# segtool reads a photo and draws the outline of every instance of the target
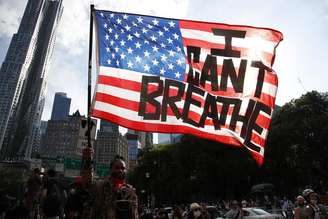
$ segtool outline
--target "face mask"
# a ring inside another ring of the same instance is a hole
[[[199,210],[195,211],[193,213],[196,218],[200,217],[201,213],[201,211]]]

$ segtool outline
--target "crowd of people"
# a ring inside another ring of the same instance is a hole
[[[59,181],[55,171],[50,169],[43,175],[39,169],[34,169],[26,183],[24,197],[21,201],[9,206],[4,212],[0,212],[0,218],[9,219],[61,219],[65,218],[72,219],[104,219],[127,218],[135,219],[139,218],[138,211],[138,199],[134,188],[130,185],[126,183],[126,166],[122,157],[117,156],[110,164],[111,174],[103,180],[99,181],[92,180],[92,172],[88,171],[81,173],[81,177],[76,177],[69,188],[65,188]]]
[[[139,218],[144,219],[214,219],[219,217],[231,219],[241,219],[246,217],[245,213],[247,208],[261,208],[273,213],[278,213],[289,219],[293,218],[298,219],[311,219],[328,218],[326,209],[323,205],[319,204],[319,196],[313,190],[309,189],[304,190],[302,194],[297,197],[295,203],[285,197],[281,199],[274,197],[265,196],[258,198],[239,201],[235,200],[225,201],[221,200],[214,203],[194,203],[183,205],[175,205],[172,207],[149,208],[149,206],[138,205],[138,199],[134,188],[130,185],[126,183],[126,168],[125,163],[122,157],[117,156],[112,162],[110,166],[111,170],[110,175],[103,180],[96,182],[92,180],[92,173],[87,171],[81,173],[81,176],[75,178],[73,183],[67,188],[59,182],[55,171],[50,169],[44,174],[38,169],[34,169],[26,183],[24,197],[21,201],[11,205],[9,204],[7,209],[0,213],[0,219],[62,219],[66,218],[71,219],[135,219]]]
[[[189,205],[184,205],[174,206],[172,209],[168,207],[158,208],[151,209],[144,207],[140,213],[140,219],[158,219],[162,218],[167,219],[214,219],[218,218],[237,219],[247,218],[246,212],[245,209],[263,209],[276,215],[280,215],[280,218],[293,219],[328,219],[327,209],[324,205],[318,204],[318,196],[312,189],[305,189],[303,194],[298,196],[294,202],[293,202],[285,197],[281,199],[273,196],[272,202],[268,196],[264,196],[262,200],[256,200],[250,199],[239,202],[235,200],[226,201],[222,200],[215,203],[193,203]],[[265,218],[265,215],[263,216],[259,218]]]

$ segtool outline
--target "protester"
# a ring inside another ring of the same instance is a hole
[[[241,208],[240,208],[237,200],[233,200],[231,204],[231,208],[225,215],[226,218],[229,219],[242,219],[243,217],[242,211]]]
[[[97,218],[107,219],[111,219],[124,218],[134,219],[138,218],[138,202],[136,193],[134,188],[130,185],[126,183],[126,165],[122,157],[116,156],[110,165],[110,176],[108,177],[96,187],[98,191],[96,201],[96,211],[98,216]]]
[[[242,200],[242,203],[241,201],[242,208],[247,208],[248,206],[248,202],[246,200]]]
[[[173,207],[172,219],[181,219],[183,218],[182,213],[183,215],[183,210],[178,206],[174,206],[176,207]]]
[[[305,198],[304,200],[303,196],[298,196],[296,199],[296,201],[295,206],[296,204],[294,211],[294,218],[297,219],[306,219],[305,208],[306,210],[305,205]]]
[[[305,189],[303,192],[303,196],[307,202],[307,205],[305,211],[306,217],[304,218],[309,219],[313,219],[328,218],[327,213],[323,207],[323,206],[319,204],[319,198],[317,193],[316,193],[311,189]]]
[[[286,197],[284,197],[282,201],[281,207],[282,209],[282,213],[285,218],[289,219],[293,218],[293,207],[294,209],[292,202]]]
[[[188,219],[204,219],[206,218],[206,214],[204,214],[202,207],[197,203],[192,203],[190,206],[190,211],[188,215]]]
[[[26,208],[28,209],[30,217],[31,218],[33,219],[38,217],[39,215],[39,208],[41,195],[42,181],[41,176],[41,172],[39,168],[35,168],[32,172],[27,181],[26,186],[25,198]]]
[[[66,200],[66,195],[64,190],[61,184],[57,181],[56,177],[56,173],[54,169],[49,169],[44,179],[44,185],[42,197],[42,210],[45,217],[45,218],[58,219],[64,218],[64,208]]]
[[[265,195],[264,198],[264,205],[266,210],[271,210],[272,208],[272,204],[268,195]]]

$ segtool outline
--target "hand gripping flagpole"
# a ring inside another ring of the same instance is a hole
[[[91,110],[91,84],[92,62],[92,53],[93,31],[93,16],[94,6],[92,3],[90,6],[90,22],[89,43],[89,48],[88,69],[88,96],[87,117],[87,133],[86,131],[87,139],[87,144],[85,148],[83,150],[82,156],[82,160],[81,175],[85,177],[88,182],[92,182],[92,176],[93,166],[92,168],[93,151],[91,141],[91,131],[93,127],[93,123],[91,121],[91,116],[90,118]]]

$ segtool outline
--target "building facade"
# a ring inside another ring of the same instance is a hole
[[[71,100],[71,99],[67,97],[66,93],[60,92],[56,92],[58,93],[55,93],[54,101],[52,110],[51,119],[52,120],[67,120],[69,115]]]
[[[53,158],[59,158],[57,157],[66,158],[72,158],[81,159],[82,153],[83,148],[87,146],[87,139],[85,135],[87,129],[86,122],[87,119],[83,116],[80,115],[79,111],[76,111],[73,115],[69,116],[67,120],[49,120],[48,123],[46,132],[42,141],[40,150],[42,157]],[[91,132],[91,144],[94,145],[95,141],[96,126],[97,120],[93,119],[91,121],[95,124]]]
[[[40,133],[39,132],[40,138],[40,144],[37,144],[33,145],[32,150],[32,158],[36,158],[40,156],[40,149],[42,138],[44,138],[46,132],[48,121],[41,121],[41,123],[39,131]]]
[[[0,150],[1,159],[29,159],[31,156],[33,146],[40,144],[40,131],[41,117],[45,101],[45,96],[46,76],[54,44],[56,29],[62,13],[62,0],[29,0],[26,7],[18,32],[13,35],[6,57],[0,69]]]
[[[109,165],[110,163],[116,155],[122,156],[127,162],[128,160],[128,144],[126,139],[119,131],[119,129],[117,125],[101,120],[100,127],[100,128],[97,133],[96,148],[96,152],[95,156],[96,162],[100,164]]]

